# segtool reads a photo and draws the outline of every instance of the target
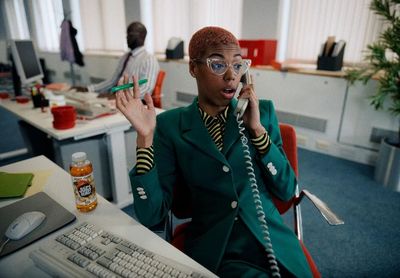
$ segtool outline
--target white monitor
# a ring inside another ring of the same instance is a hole
[[[13,60],[22,84],[28,84],[40,80],[44,77],[42,69],[38,55],[34,45],[31,40],[11,40],[10,43]]]

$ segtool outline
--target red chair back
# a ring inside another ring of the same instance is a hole
[[[286,156],[289,162],[297,177],[298,177],[298,164],[297,149],[296,132],[293,126],[286,124],[281,123],[279,124],[282,141],[282,146]],[[293,204],[294,199],[287,201],[283,201],[279,199],[273,197],[274,203],[280,213],[283,214],[291,208]]]
[[[152,97],[154,106],[158,108],[162,108],[162,89],[163,83],[166,73],[165,71],[160,70],[157,76],[157,78],[154,90],[153,89]]]

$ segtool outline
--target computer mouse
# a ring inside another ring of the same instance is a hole
[[[16,218],[8,227],[5,234],[7,238],[14,240],[18,240],[22,238],[38,227],[44,220],[47,216],[43,213],[38,211],[31,211],[23,214]]]

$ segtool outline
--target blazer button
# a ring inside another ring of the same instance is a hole
[[[225,165],[222,167],[222,170],[227,173],[228,172],[230,171],[229,167]]]
[[[231,204],[231,208],[234,209],[237,207],[237,201],[232,201]]]

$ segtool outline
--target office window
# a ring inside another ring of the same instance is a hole
[[[153,0],[152,7],[153,7],[154,45],[154,51],[164,53],[169,39],[172,37],[178,37],[184,40],[185,50],[187,53],[188,44],[193,33],[202,27],[210,25],[219,26],[230,30],[236,37],[241,38],[242,8],[242,0],[221,0],[217,1],[209,0]],[[142,3],[147,1],[141,1]]]
[[[62,0],[32,0],[32,12],[33,21],[35,28],[35,32],[36,42],[39,49],[43,51],[59,51],[59,39],[61,30],[60,27],[62,22],[64,18],[63,6],[62,5]]]
[[[126,39],[126,25],[124,4],[124,0],[115,0],[111,1],[107,0],[79,0],[80,20],[82,25],[83,41],[86,51],[94,50],[123,51],[127,50]]]
[[[2,0],[4,15],[6,17],[5,21],[7,25],[7,32],[10,39],[29,39],[30,37],[29,29],[28,28],[26,14],[23,0]]]
[[[335,36],[337,41],[341,39],[346,40],[346,46],[344,58],[345,62],[361,62],[366,45],[377,39],[380,31],[382,27],[382,23],[375,14],[369,10],[369,5],[372,0],[337,0],[333,1],[325,0],[290,0],[290,10],[287,45],[285,59],[289,60],[293,59],[298,60],[316,61],[322,43],[325,42],[328,36]]]

